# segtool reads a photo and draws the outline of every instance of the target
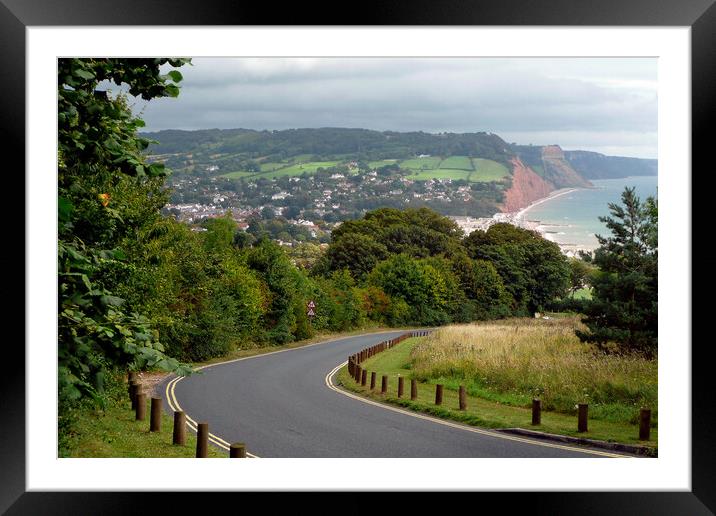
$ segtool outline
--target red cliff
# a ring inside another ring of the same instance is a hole
[[[543,179],[530,168],[524,165],[518,157],[511,160],[513,166],[512,183],[511,187],[505,192],[502,212],[516,212],[537,200],[547,196],[556,188],[552,183]]]

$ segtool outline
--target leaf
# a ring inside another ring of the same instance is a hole
[[[180,82],[183,78],[182,74],[178,71],[174,70],[170,71],[169,71],[167,75],[171,77],[174,82]]]
[[[169,97],[177,97],[179,94],[179,88],[175,85],[173,84],[169,84],[165,86],[165,91]]]
[[[125,301],[125,300],[119,297],[110,295],[104,295],[100,297],[101,302],[106,306],[106,305],[115,306],[121,306]]]
[[[69,221],[72,212],[74,208],[73,204],[67,199],[63,197],[58,197],[58,214],[60,222],[65,222]]]
[[[86,80],[90,80],[95,78],[95,74],[91,72],[83,69],[78,69],[74,71],[74,75]]]

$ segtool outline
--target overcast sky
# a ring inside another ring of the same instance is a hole
[[[401,131],[452,132],[494,132],[509,142],[524,144],[559,144],[566,150],[583,149],[611,155],[657,158],[657,60],[653,58],[289,58],[193,58],[193,65],[179,68],[184,77],[178,99],[153,99],[150,103],[135,102],[135,109],[142,111],[147,130],[229,128],[276,129],[314,127],[346,127]]]

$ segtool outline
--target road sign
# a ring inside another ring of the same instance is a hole
[[[308,303],[308,308],[311,309],[315,308],[316,306],[314,301],[312,300],[311,299]]]
[[[307,314],[310,318],[311,317],[315,316],[315,311],[311,308],[310,307]]]

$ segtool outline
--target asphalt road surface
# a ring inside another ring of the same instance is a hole
[[[244,442],[249,453],[261,457],[291,458],[296,457],[417,457],[421,458],[474,457],[584,457],[591,458],[608,455],[606,451],[561,445],[499,435],[496,431],[485,434],[468,430],[462,425],[449,426],[364,402],[331,389],[326,382],[327,375],[351,354],[376,343],[399,336],[404,331],[392,331],[333,340],[328,342],[208,367],[198,374],[174,382],[166,380],[158,388],[164,398],[165,409],[171,411],[179,405],[192,421],[209,423],[209,433],[225,443]],[[167,401],[167,385],[172,395],[172,406]]]

